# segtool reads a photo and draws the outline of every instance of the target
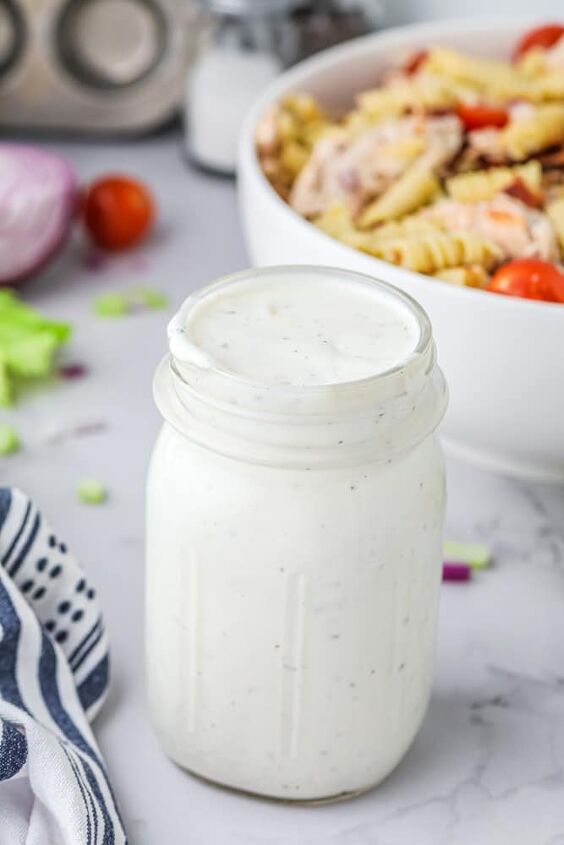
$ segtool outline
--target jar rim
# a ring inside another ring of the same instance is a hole
[[[183,340],[183,330],[191,311],[209,296],[241,282],[284,275],[312,274],[318,276],[329,275],[361,285],[378,288],[393,299],[400,300],[415,319],[419,332],[417,343],[406,355],[391,367],[364,378],[319,384],[292,384],[264,382],[250,378],[215,364],[205,367],[234,386],[268,391],[271,396],[286,397],[320,396],[338,391],[344,392],[367,388],[406,372],[415,363],[427,358],[433,347],[432,329],[430,319],[421,305],[409,294],[389,283],[366,274],[339,268],[320,265],[294,264],[251,268],[224,276],[201,288],[186,298],[168,325],[168,333],[171,361],[175,374],[183,380],[182,365],[181,353]],[[193,369],[199,368],[192,362]]]

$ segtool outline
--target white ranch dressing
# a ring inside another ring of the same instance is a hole
[[[232,289],[219,289],[189,310],[182,333],[185,340],[199,352],[199,360],[253,382],[269,385],[282,384],[300,386],[333,384],[355,381],[377,375],[404,361],[416,348],[419,337],[419,328],[415,317],[406,305],[378,287],[333,276],[321,277],[305,268],[290,278],[273,275],[259,285],[255,279],[240,283]],[[190,349],[178,350],[178,343],[175,348],[183,358],[189,359]]]
[[[437,599],[440,580],[444,483],[442,463],[434,431],[444,411],[446,396],[426,317],[410,299],[386,286],[343,271],[320,268],[271,268],[238,275],[189,298],[168,328],[172,360],[163,362],[156,375],[155,397],[166,420],[154,451],[149,479],[147,538],[147,646],[150,707],[164,750],[184,767],[207,778],[245,791],[294,800],[312,800],[352,794],[376,784],[398,763],[413,739],[427,706],[432,672]]]

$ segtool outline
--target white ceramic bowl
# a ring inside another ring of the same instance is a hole
[[[443,429],[446,448],[473,462],[498,471],[523,478],[547,481],[564,481],[564,305],[532,302],[450,285],[386,263],[359,252],[327,236],[297,214],[280,199],[261,172],[254,149],[254,129],[265,108],[285,92],[295,90],[310,92],[329,108],[347,109],[355,93],[374,84],[382,71],[410,51],[439,43],[491,56],[507,55],[518,37],[534,21],[489,21],[414,25],[385,31],[324,52],[285,73],[267,90],[249,114],[241,139],[239,170],[240,205],[249,253],[255,265],[292,264],[320,264],[356,270],[395,284],[416,298],[431,316],[440,360],[450,387],[451,401]]]

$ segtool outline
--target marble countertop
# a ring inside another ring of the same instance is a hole
[[[29,297],[48,314],[72,320],[76,329],[66,360],[83,362],[91,369],[88,378],[29,395],[8,417],[19,427],[26,449],[1,465],[2,483],[18,484],[36,498],[57,528],[63,532],[98,584],[113,646],[113,687],[96,727],[133,845],[498,845],[564,845],[564,489],[537,486],[496,478],[449,460],[448,536],[487,542],[495,553],[495,565],[468,584],[443,586],[436,679],[432,701],[423,728],[407,758],[380,788],[351,802],[314,808],[293,807],[242,797],[202,783],[182,772],[161,754],[147,718],[143,673],[143,506],[146,465],[159,422],[151,397],[151,374],[165,350],[165,321],[186,294],[198,285],[246,265],[232,182],[195,173],[183,162],[179,138],[173,133],[138,142],[115,144],[58,144],[85,178],[104,171],[130,170],[151,182],[162,209],[157,235],[143,251],[93,268],[85,265],[83,245],[75,242],[45,276],[28,286]],[[160,288],[170,296],[169,312],[138,313],[121,320],[101,320],[92,315],[91,300],[100,293],[144,283]],[[111,493],[107,505],[96,508],[78,504],[74,492],[77,481],[87,475],[102,479]]]

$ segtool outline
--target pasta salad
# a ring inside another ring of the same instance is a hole
[[[295,211],[328,234],[365,253],[443,281],[531,299],[564,302],[564,25],[553,24],[528,31],[516,46],[511,60],[485,59],[439,45],[406,57],[401,65],[389,70],[376,88],[358,93],[351,111],[337,117],[331,116],[309,95],[299,92],[286,96],[263,115],[256,130],[256,146],[262,169],[272,186]]]

